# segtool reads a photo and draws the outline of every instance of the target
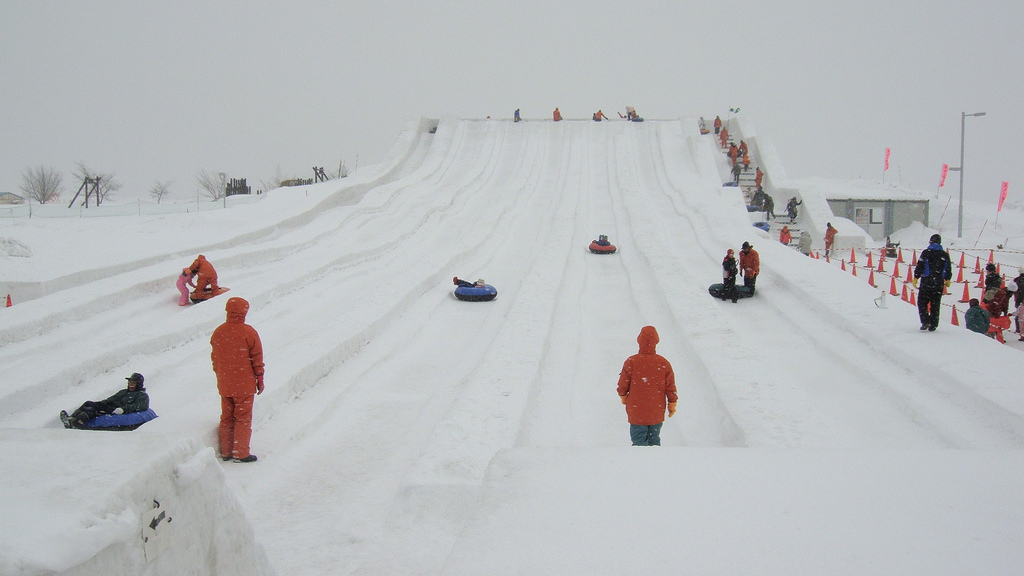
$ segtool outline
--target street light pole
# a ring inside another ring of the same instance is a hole
[[[961,138],[960,161],[959,167],[949,169],[959,171],[959,197],[958,220],[958,228],[957,239],[962,238],[963,210],[963,170],[964,156],[965,134],[965,118],[969,116],[975,117],[987,115],[983,112],[968,114],[962,112],[961,123]]]

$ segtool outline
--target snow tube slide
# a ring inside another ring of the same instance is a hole
[[[610,244],[606,246],[598,244],[597,241],[593,241],[589,246],[590,251],[596,254],[611,254],[616,252],[616,247]]]
[[[497,290],[492,286],[486,284],[482,286],[460,286],[455,289],[454,294],[459,300],[468,301],[486,301],[493,300],[497,295]]]
[[[708,290],[713,297],[725,299],[724,292],[724,285],[721,283],[711,284]],[[738,299],[751,297],[754,295],[754,291],[750,288],[742,285],[736,285],[736,295]]]
[[[134,430],[150,420],[157,418],[157,415],[151,408],[144,411],[117,415],[112,414],[99,416],[90,420],[84,424],[84,429],[101,430],[112,430],[121,431]]]
[[[215,291],[208,289],[202,291],[196,290],[190,294],[190,300],[194,303],[203,302],[230,290],[229,288],[224,287],[220,287]]]

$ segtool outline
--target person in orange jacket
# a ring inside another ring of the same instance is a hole
[[[215,329],[210,340],[212,348],[211,357],[213,369],[216,375],[218,390],[221,400],[221,415],[219,429],[219,443],[221,459],[238,462],[255,462],[258,458],[250,452],[251,427],[254,396],[264,391],[264,368],[262,344],[258,332],[244,321],[250,305],[244,298],[232,297],[226,303],[226,322]]]
[[[730,166],[736,166],[739,153],[738,148],[734,143],[729,145],[727,154],[730,159]]]
[[[764,174],[758,166],[755,172],[755,186],[759,188],[763,185],[762,184]]]
[[[192,274],[196,274],[195,283],[195,292],[201,292],[208,289],[213,292],[218,291],[218,278],[217,273],[212,264],[208,262],[205,256],[200,254],[188,269]]]
[[[593,116],[593,120],[595,121],[599,121],[608,120],[607,116],[603,114],[603,111],[599,109]]]
[[[720,135],[721,148],[727,148],[728,136],[728,130],[723,127],[719,135]]]
[[[785,245],[789,245],[792,240],[792,235],[787,225],[784,225],[780,233],[779,241]]]
[[[825,254],[827,259],[830,255],[830,251],[834,242],[834,238],[837,233],[837,229],[832,226],[829,221],[826,228],[824,240],[825,246]]]
[[[748,147],[747,143],[743,140],[741,140],[739,146],[739,152],[741,156],[744,156],[748,154]]]
[[[744,286],[749,288],[752,294],[755,289],[756,279],[759,273],[759,255],[748,242],[743,242],[740,253],[739,262],[740,273],[744,276]]]
[[[660,339],[654,326],[644,326],[637,338],[639,353],[628,357],[624,363],[618,379],[617,392],[625,406],[630,427],[630,434],[633,446],[660,446],[660,431],[664,422],[666,407],[670,418],[675,414],[678,399],[672,366],[666,359],[656,353],[656,346]]]
[[[720,118],[720,116],[716,116],[716,117],[713,123],[714,131],[717,136],[719,134],[722,127],[722,122]]]
[[[553,121],[557,122],[562,120],[562,116],[561,115],[558,107],[556,107],[553,112]]]

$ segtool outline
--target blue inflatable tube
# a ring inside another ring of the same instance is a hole
[[[144,411],[117,415],[102,415],[90,420],[83,425],[85,429],[102,430],[134,430],[150,420],[157,418],[157,415],[151,408]]]
[[[484,284],[483,286],[470,286],[472,287],[461,286],[457,287],[454,292],[455,296],[460,300],[467,301],[486,301],[493,300],[497,295],[497,291],[493,286]]]

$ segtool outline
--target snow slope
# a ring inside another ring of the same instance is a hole
[[[3,236],[32,255],[0,257],[1,291],[14,294],[0,333],[1,459],[30,462],[35,450],[60,453],[70,437],[83,457],[120,445],[140,468],[154,441],[189,447],[181,458],[223,468],[223,475],[202,472],[205,483],[230,487],[215,505],[228,511],[237,497],[256,540],[238,551],[237,570],[266,551],[264,570],[288,574],[624,573],[647,569],[729,574],[1003,573],[1024,562],[1024,510],[1018,488],[1024,478],[1024,393],[1013,378],[1024,370],[1020,351],[945,324],[936,333],[921,333],[913,306],[875,307],[876,289],[820,260],[809,259],[752,228],[738,191],[721,187],[712,139],[697,133],[694,119],[643,122],[512,122],[449,118],[410,124],[386,162],[342,180],[266,193],[258,202],[218,211],[106,218],[3,220]],[[219,405],[209,359],[209,334],[223,319],[223,298],[185,309],[176,306],[175,274],[201,251],[217,266],[221,283],[252,304],[248,320],[261,334],[266,352],[267,390],[256,402],[253,447],[261,462],[246,467],[212,460]],[[614,389],[619,368],[646,323],[659,328],[661,353],[675,365],[680,394],[679,413],[665,424],[662,449],[629,448],[628,425]],[[87,442],[98,433],[58,430],[57,411],[112,394],[134,370],[144,374],[158,418],[135,432]],[[67,516],[90,518],[119,511],[72,504],[47,508],[18,546],[1,548],[4,573],[43,573],[40,542],[66,541],[80,557],[90,540]],[[19,486],[18,501],[49,501],[54,487],[74,491],[74,479],[102,482],[90,492],[147,494],[162,488],[139,475],[46,474],[44,462]],[[720,278],[720,257],[748,239],[762,255],[757,297],[737,304],[712,300],[705,289]],[[456,301],[450,282],[455,275],[495,285],[500,296],[489,304]],[[104,539],[138,552],[138,503]],[[585,247],[602,233],[620,248],[612,257],[591,255]],[[26,523],[15,513],[0,515],[0,534],[10,534]],[[185,559],[209,573],[231,573],[227,565]],[[36,447],[9,440],[10,434],[37,438]],[[0,506],[16,509],[8,489]],[[154,562],[147,573],[173,574]]]

